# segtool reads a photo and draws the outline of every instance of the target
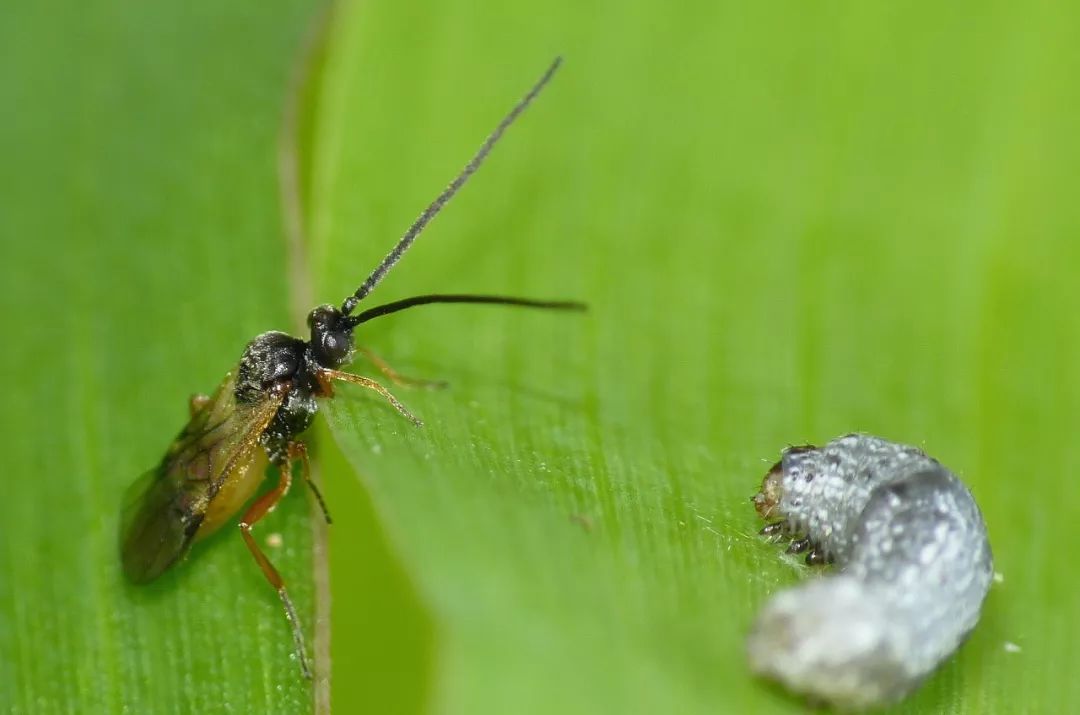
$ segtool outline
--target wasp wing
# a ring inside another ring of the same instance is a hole
[[[247,468],[259,446],[259,439],[283,401],[282,395],[267,395],[254,403],[239,403],[235,398],[235,375],[229,373],[209,401],[195,413],[173,443],[160,464],[140,477],[126,492],[121,518],[120,547],[123,570],[131,581],[141,583],[153,580],[185,555],[192,544],[214,495],[236,470]]]

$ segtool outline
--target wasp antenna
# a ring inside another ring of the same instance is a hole
[[[372,319],[420,305],[439,303],[455,303],[492,304],[544,309],[583,311],[587,310],[586,304],[575,301],[551,300],[539,300],[505,296],[465,294],[430,294],[411,297],[371,308],[347,319],[348,326],[353,327]]]
[[[354,293],[342,303],[341,312],[346,315],[350,314],[359,302],[366,297],[394,266],[428,224],[461,188],[471,176],[481,165],[506,130],[530,104],[549,81],[561,63],[561,57],[556,57],[546,71],[527,93],[498,124],[471,159],[454,179],[417,218],[390,252]]]

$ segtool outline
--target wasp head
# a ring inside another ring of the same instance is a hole
[[[332,305],[322,305],[312,310],[307,319],[310,332],[309,348],[313,358],[318,365],[328,368],[336,368],[350,361],[353,349],[353,326],[342,312]]]

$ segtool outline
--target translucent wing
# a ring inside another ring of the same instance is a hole
[[[121,558],[124,572],[132,582],[143,583],[154,579],[183,557],[190,547],[218,490],[238,471],[248,470],[258,453],[259,438],[282,403],[282,395],[268,395],[254,403],[238,403],[234,396],[235,376],[231,372],[225,378],[212,397],[190,420],[174,441],[160,464],[140,477],[126,492],[122,512],[120,536]]]

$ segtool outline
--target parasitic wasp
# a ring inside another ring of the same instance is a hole
[[[306,318],[310,334],[307,340],[276,331],[261,333],[247,344],[236,368],[227,374],[212,396],[198,395],[190,399],[190,418],[159,463],[134,483],[125,496],[120,529],[120,549],[123,572],[134,583],[150,582],[181,561],[193,545],[229,522],[246,505],[238,523],[242,538],[270,584],[277,591],[291,629],[299,665],[305,678],[312,677],[301,626],[281,575],[253,539],[251,528],[269,513],[290,488],[293,464],[299,462],[303,478],[317,499],[327,523],[331,521],[322,498],[310,476],[306,447],[299,438],[312,421],[320,399],[333,397],[333,382],[342,381],[373,390],[416,426],[423,424],[378,381],[340,370],[358,353],[366,357],[394,384],[425,383],[403,377],[370,351],[354,346],[354,329],[367,321],[413,307],[437,303],[493,304],[546,309],[585,310],[583,303],[473,294],[423,294],[353,313],[406,252],[418,236],[480,166],[503,134],[543,89],[560,65],[558,57],[529,91],[500,122],[452,182],[425,209],[376,268],[340,306],[324,305],[314,308]],[[277,485],[249,503],[264,478],[268,464],[278,471]]]

